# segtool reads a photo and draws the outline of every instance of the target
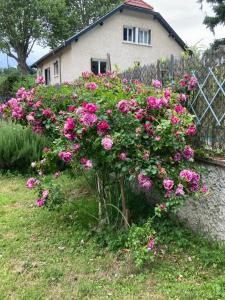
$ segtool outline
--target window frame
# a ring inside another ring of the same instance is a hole
[[[137,35],[136,31],[138,30],[136,30],[137,28],[133,26],[125,25],[123,27],[123,41],[126,43],[135,44],[136,42],[136,33]],[[129,30],[132,30],[132,36],[131,40],[133,41],[130,41],[128,40],[129,36]],[[124,39],[124,30],[127,30],[127,40]]]
[[[141,45],[150,46],[151,44],[151,31],[150,29],[142,28],[138,28],[138,44]],[[142,33],[142,40],[144,41],[140,42],[139,41],[139,37],[141,31]],[[145,37],[145,33],[147,33],[147,43],[144,42]]]
[[[91,71],[94,73],[92,70],[92,64],[93,62],[97,62],[98,64],[98,73],[95,75],[102,74],[100,71],[101,71],[101,63],[106,63],[106,72],[108,69],[108,61],[109,60],[105,59],[91,58]]]
[[[124,25],[123,28],[123,43],[133,44],[138,45],[147,46],[151,46],[151,29],[144,28],[131,26],[132,25]],[[132,41],[126,40],[124,39],[125,35],[124,30],[127,30],[126,36],[128,40],[129,33],[128,31],[131,30],[132,28]],[[142,42],[138,42],[140,41],[139,34],[140,36],[140,32],[142,32]],[[146,44],[144,41],[145,39],[145,32],[147,35],[147,40]]]
[[[56,60],[53,64],[54,73],[54,77],[58,77],[59,75],[59,60]],[[56,65],[57,67],[57,74],[56,71]]]

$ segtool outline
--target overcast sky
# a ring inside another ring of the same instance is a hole
[[[202,47],[207,48],[212,41],[216,38],[221,38],[225,37],[225,27],[220,26],[216,28],[215,36],[202,24],[205,14],[212,15],[212,10],[209,5],[204,5],[202,11],[196,0],[149,0],[145,0],[154,7],[154,10],[161,13],[162,15],[178,34],[190,47],[198,43],[198,46]],[[27,62],[30,64],[48,52],[48,49],[44,49],[39,46],[35,46]],[[6,67],[7,65],[6,55],[0,55],[0,67]],[[9,62],[10,66],[15,66],[16,62],[10,59]]]

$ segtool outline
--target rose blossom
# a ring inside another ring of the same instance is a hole
[[[52,109],[43,109],[42,112],[43,116],[48,117],[50,117],[52,113],[51,110]]]
[[[189,135],[195,135],[197,131],[196,127],[193,125],[191,126],[186,130],[186,134]]]
[[[151,97],[147,98],[147,103],[150,108],[160,110],[163,105],[163,101],[162,99],[158,99],[154,97]]]
[[[193,172],[189,170],[182,170],[180,173],[179,177],[182,179],[185,179],[185,181],[190,182],[191,182],[191,181],[193,177]]]
[[[185,194],[184,189],[183,191],[184,187],[182,184],[178,184],[178,186],[175,192],[175,193],[177,196],[181,196]]]
[[[38,76],[35,82],[37,84],[45,84],[45,80],[43,76]]]
[[[152,182],[150,178],[146,176],[142,173],[141,172],[138,176],[138,180],[140,187],[144,188],[148,190],[150,190],[152,187]]]
[[[39,181],[35,178],[29,178],[27,181],[26,186],[27,188],[32,189],[39,184]]]
[[[69,112],[74,112],[75,110],[75,106],[71,105],[68,107]]]
[[[87,111],[91,113],[95,113],[97,110],[97,105],[92,103],[86,103],[88,104],[84,104],[86,105],[84,106]]]
[[[174,181],[169,179],[164,179],[163,184],[163,185],[165,189],[170,191],[171,190],[172,190],[174,185]]]
[[[164,96],[166,99],[170,99],[171,95],[171,91],[167,88],[167,90],[166,88],[164,92]]]
[[[187,100],[187,96],[184,94],[179,94],[178,96],[178,100],[181,102],[185,102]]]
[[[101,143],[104,149],[107,150],[111,150],[112,146],[113,146],[113,142],[111,138],[112,137],[107,136],[103,138]]]
[[[74,119],[70,118],[69,117],[66,121],[65,125],[64,126],[64,131],[69,131],[74,129],[75,127],[75,123]]]
[[[150,154],[149,152],[145,151],[143,157],[143,158],[145,161],[149,160]]]
[[[207,185],[204,185],[201,190],[202,193],[208,193],[209,191],[209,189]]]
[[[180,119],[175,116],[174,115],[171,119],[171,123],[174,125],[177,125],[180,121]]]
[[[148,252],[152,250],[153,250],[155,244],[155,240],[151,238],[148,243],[147,246],[147,250]]]
[[[92,161],[84,157],[82,158],[81,158],[80,162],[86,170],[89,170],[93,168],[93,164]]]
[[[86,83],[85,86],[86,88],[93,91],[97,89],[98,87],[98,85],[97,84],[93,82],[88,82],[90,83]]]
[[[81,119],[80,117],[80,122],[84,124],[84,125],[88,127],[92,127],[97,121],[97,116],[95,114],[87,112],[84,112],[82,115]]]
[[[42,199],[47,199],[49,194],[49,191],[48,190],[44,190],[42,193]]]
[[[194,150],[189,146],[186,146],[184,150],[183,155],[186,160],[191,160],[189,159],[193,158],[194,154]]]
[[[80,150],[81,146],[80,144],[74,144],[73,147],[74,151],[77,152]]]
[[[99,135],[103,135],[108,131],[109,127],[109,125],[107,121],[100,121],[97,125],[97,131]]]
[[[120,100],[122,101],[118,102],[117,107],[122,113],[128,113],[129,111],[129,104],[128,100]]]
[[[157,88],[161,88],[162,86],[162,82],[158,80],[153,80],[152,83],[153,87]]]
[[[125,152],[123,152],[119,154],[119,158],[122,162],[123,161],[127,160],[127,153]]]
[[[67,152],[63,151],[58,154],[60,159],[62,159],[65,163],[69,163],[72,159],[72,153],[68,151]]]
[[[161,210],[165,210],[167,208],[166,203],[162,203],[161,205],[160,203],[160,208]]]
[[[177,152],[174,157],[174,161],[178,162],[181,161],[182,157],[181,153]]]
[[[181,105],[176,105],[174,109],[175,109],[175,111],[179,114],[183,114],[185,112],[185,108]]]
[[[39,207],[40,207],[44,206],[45,202],[45,199],[41,199],[43,198],[39,199],[36,201],[36,205]]]

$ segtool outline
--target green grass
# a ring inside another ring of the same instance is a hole
[[[43,209],[38,209],[34,204],[34,193],[24,188],[25,177],[17,176],[0,176],[0,299],[25,299],[29,300],[44,299],[149,299],[225,299],[225,251],[223,247],[216,243],[209,242],[203,238],[192,233],[174,221],[160,221],[157,225],[157,229],[161,243],[156,261],[151,265],[141,270],[136,269],[122,251],[109,251],[109,247],[101,247],[99,241],[93,233],[95,223],[96,207],[96,201],[93,194],[86,190],[81,179],[70,181],[65,177],[61,178],[68,193],[69,201],[60,211],[49,212]]]

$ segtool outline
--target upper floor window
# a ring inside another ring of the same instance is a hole
[[[150,45],[151,36],[151,32],[152,31],[148,30],[139,29],[138,38],[138,43],[141,44]]]
[[[128,42],[135,43],[136,37],[136,28],[134,27],[124,27],[123,36],[123,40]]]
[[[54,76],[58,76],[59,74],[59,65],[58,60],[54,62]]]
[[[151,30],[143,29],[136,27],[134,27],[124,26],[123,31],[123,39],[125,42],[137,44],[146,45],[150,45],[151,43]]]

